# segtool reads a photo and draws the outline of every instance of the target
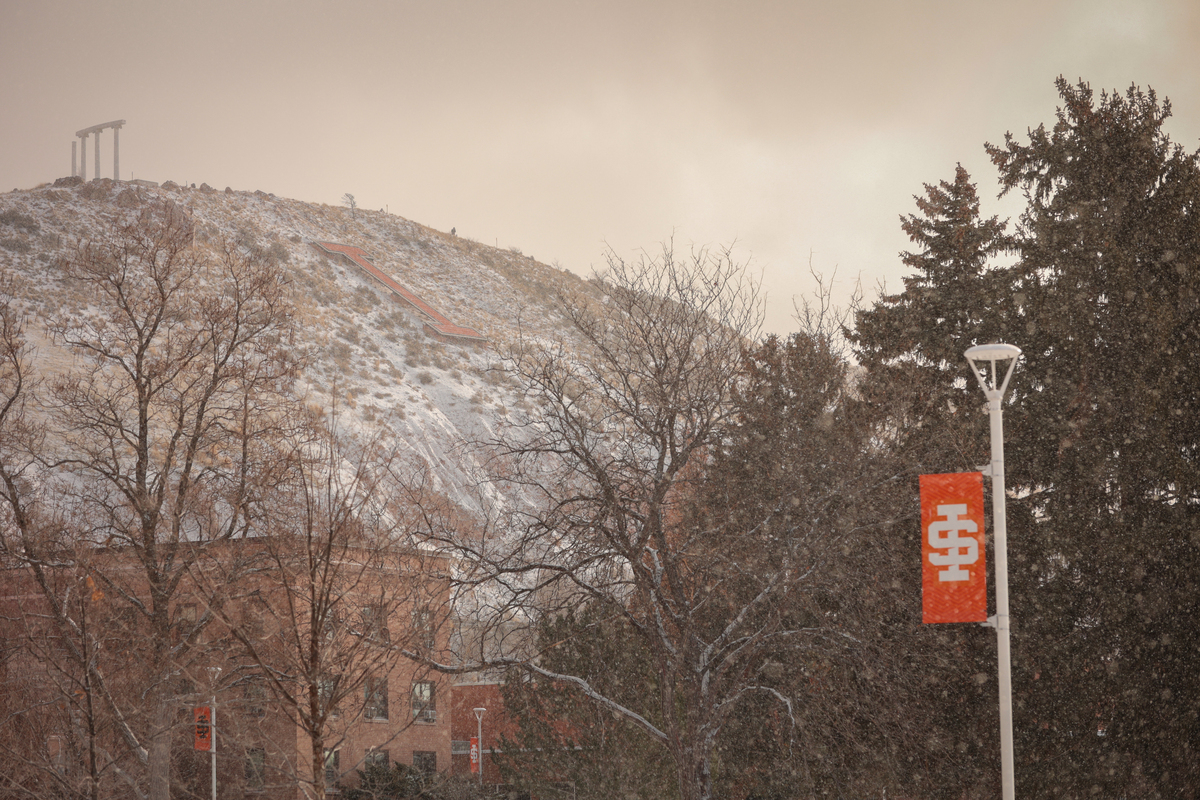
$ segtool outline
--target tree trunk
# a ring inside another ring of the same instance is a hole
[[[156,730],[150,742],[149,751],[149,787],[148,800],[170,800],[171,735],[172,710],[170,702],[165,698],[158,698],[157,707]]]
[[[321,800],[326,794],[325,778],[325,765],[324,742],[323,736],[313,736],[309,739],[311,743],[313,776],[312,787],[312,800]]]
[[[697,753],[694,748],[684,747],[683,757],[677,760],[679,767],[677,771],[680,796],[681,800],[712,800],[712,783],[711,762],[710,753]]]

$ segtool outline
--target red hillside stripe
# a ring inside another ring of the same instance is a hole
[[[456,325],[427,303],[373,265],[366,257],[366,253],[359,247],[329,242],[319,242],[315,243],[328,252],[345,256],[397,295],[424,314],[432,321],[428,327],[438,334],[459,338],[464,338],[484,342],[488,341],[485,336],[472,328]]]

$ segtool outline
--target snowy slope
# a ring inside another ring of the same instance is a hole
[[[381,429],[409,459],[427,463],[437,481],[435,488],[468,510],[476,507],[473,475],[478,465],[461,441],[488,436],[520,401],[515,387],[499,369],[498,355],[515,339],[519,324],[525,334],[556,341],[568,334],[549,303],[554,287],[586,287],[579,278],[524,256],[446,234],[388,213],[307,203],[255,192],[125,184],[102,180],[85,183],[59,180],[58,185],[0,194],[0,270],[18,276],[21,294],[33,319],[64,306],[76,307],[84,301],[72,295],[58,278],[57,260],[72,253],[80,242],[152,201],[166,199],[190,211],[196,223],[198,243],[225,237],[267,249],[285,263],[295,286],[302,342],[315,355],[302,383],[310,402],[329,406],[336,391],[345,424],[365,437]],[[487,345],[432,335],[424,324],[429,318],[344,257],[323,251],[315,242],[330,242],[362,248],[372,264],[457,325],[468,326],[488,337]],[[31,325],[30,338],[38,347],[38,367],[53,372],[63,355]]]

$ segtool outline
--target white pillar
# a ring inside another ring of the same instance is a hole
[[[87,179],[87,167],[86,163],[87,141],[87,135],[84,134],[79,136],[81,144],[80,148],[81,164],[79,175],[85,180]]]
[[[114,181],[120,181],[119,158],[119,126],[114,126],[113,131],[113,138],[114,160],[113,177]]]
[[[95,139],[95,146],[94,150],[95,160],[95,179],[99,179],[101,177],[100,166],[100,131],[96,130],[94,135]]]

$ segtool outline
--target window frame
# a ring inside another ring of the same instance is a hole
[[[339,703],[338,692],[342,675],[338,673],[327,673],[320,676],[317,680],[318,701],[325,710],[329,717],[339,716]]]
[[[385,644],[390,644],[390,632],[384,606],[378,603],[373,603],[361,607],[361,616],[363,627],[363,634],[368,640]]]
[[[430,680],[418,680],[413,682],[410,692],[410,705],[413,719],[420,722],[433,723],[437,721],[437,682]],[[419,698],[418,691],[424,687],[428,687],[428,698]]]
[[[363,766],[364,770],[372,766],[382,766],[388,769],[392,768],[388,750],[384,748],[372,747],[365,752],[363,758]]]
[[[323,760],[325,784],[326,791],[330,791],[331,785],[338,783],[341,777],[340,764],[340,748],[325,748]]]
[[[387,721],[389,717],[388,677],[385,675],[381,677],[370,672],[364,679],[364,696],[363,717],[368,720]]]
[[[266,750],[260,747],[253,747],[245,749],[244,762],[244,774],[246,790],[250,792],[263,792],[266,788]]]
[[[412,614],[412,628],[414,635],[414,644],[419,652],[433,653],[436,648],[436,631],[433,611],[427,608],[415,608]]]

